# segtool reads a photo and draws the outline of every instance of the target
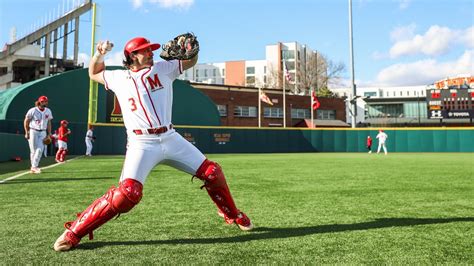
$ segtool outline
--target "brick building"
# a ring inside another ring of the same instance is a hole
[[[246,87],[226,85],[194,83],[191,85],[198,89],[211,98],[218,108],[221,118],[222,126],[234,126],[259,127],[258,116],[259,104],[258,89],[253,87]],[[319,109],[313,112],[315,127],[348,127],[349,125],[344,122],[346,116],[344,99],[340,98],[318,98],[321,104]],[[290,95],[286,94],[286,127],[311,127],[311,100],[310,96]],[[260,104],[261,127],[283,127],[283,94],[281,90],[273,89],[261,89],[271,100],[273,105],[262,102]]]

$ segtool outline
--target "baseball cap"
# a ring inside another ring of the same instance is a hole
[[[66,120],[62,120],[61,119],[60,124],[68,124],[68,121]]]
[[[41,96],[38,98],[38,102],[43,102],[48,101],[48,98],[45,96]]]
[[[152,50],[156,50],[160,48],[161,46],[160,44],[156,43],[152,43],[147,39],[143,37],[137,37],[128,41],[125,46],[124,51],[124,55],[127,56],[131,53],[140,50],[145,49],[150,47]]]

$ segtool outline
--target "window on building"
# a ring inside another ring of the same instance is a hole
[[[255,83],[255,76],[247,76],[246,79],[246,84],[249,85],[254,85]]]
[[[246,70],[246,74],[255,74],[255,67],[247,67]]]
[[[234,109],[234,116],[239,117],[257,117],[257,107],[253,106],[236,106]]]
[[[264,66],[264,73],[265,75],[267,71],[267,67],[265,66]]]
[[[198,77],[199,77],[199,69],[196,69],[195,72],[195,76]]]
[[[407,91],[407,96],[410,96],[410,91]]]
[[[291,118],[296,119],[302,119],[311,118],[311,116],[310,109],[298,109],[292,108],[291,111]]]
[[[264,84],[267,84],[267,77],[268,76],[264,75]]]
[[[224,78],[225,74],[225,69],[222,69],[222,75]]]
[[[274,107],[265,107],[264,110],[264,117],[269,118],[283,118],[283,112],[282,108]]]
[[[367,106],[368,112],[368,117],[377,118],[396,117],[400,117],[400,115],[404,115],[404,109],[403,104],[372,104],[374,105],[369,105]]]
[[[204,69],[204,77],[208,77],[208,69]]]
[[[213,69],[213,75],[214,77],[217,76],[217,69]]]
[[[400,96],[404,95],[403,94],[402,90],[401,92],[400,90]]]
[[[317,110],[317,119],[326,120],[332,120],[336,119],[336,110]]]
[[[188,78],[188,71],[186,71],[184,72],[185,76],[184,74],[185,78]]]
[[[395,97],[396,96],[396,92],[394,90],[393,92],[393,96]]]
[[[226,117],[227,115],[227,106],[225,105],[217,105],[217,108],[221,117]]]
[[[364,92],[364,97],[370,97],[368,96],[373,97],[377,96],[377,92]]]
[[[295,51],[293,50],[282,50],[282,58],[283,60],[294,59],[295,57]]]
[[[389,96],[389,92],[387,90],[386,95],[388,98]]]

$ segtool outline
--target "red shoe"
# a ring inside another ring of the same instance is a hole
[[[248,231],[253,229],[253,224],[252,224],[250,219],[242,212],[239,212],[239,213],[236,219],[232,219],[228,217],[222,212],[219,209],[218,211],[218,215],[224,218],[224,219],[227,224],[231,224],[235,223],[239,228],[240,229],[244,231]]]

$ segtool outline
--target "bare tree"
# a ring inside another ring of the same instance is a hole
[[[299,71],[297,71],[297,86],[302,91],[308,94],[310,89],[315,89],[318,96],[325,97],[334,97],[334,95],[328,88],[328,83],[337,83],[341,77],[342,72],[346,69],[344,63],[335,63],[324,55],[316,52],[308,55],[304,61],[302,60],[299,66]]]

